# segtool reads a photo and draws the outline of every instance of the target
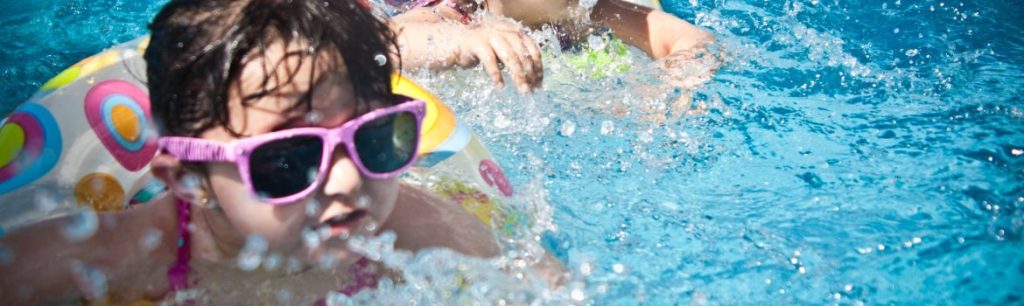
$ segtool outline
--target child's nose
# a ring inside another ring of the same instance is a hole
[[[347,154],[343,144],[340,144],[335,150],[325,178],[324,187],[323,186],[325,195],[330,196],[340,195],[347,196],[354,196],[358,191],[362,183],[362,177],[354,160]]]

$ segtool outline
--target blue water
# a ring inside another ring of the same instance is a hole
[[[542,239],[579,278],[587,299],[597,304],[1022,304],[1024,295],[1024,111],[1021,96],[1024,85],[1024,7],[1009,1],[665,1],[665,9],[714,32],[719,39],[714,51],[725,60],[715,77],[694,92],[696,114],[658,119],[668,104],[684,93],[664,78],[658,64],[638,58],[632,71],[597,80],[575,77],[558,57],[548,58],[545,90],[528,97],[487,86],[478,70],[424,79],[480,134],[514,181],[528,196],[547,200],[556,229]],[[160,6],[136,1],[69,1],[0,3],[0,20],[7,39],[0,41],[0,90],[4,95],[0,113],[7,113],[59,70],[110,45],[144,34],[146,21]]]

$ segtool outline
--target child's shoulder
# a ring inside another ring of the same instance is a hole
[[[442,198],[426,190],[405,184],[400,184],[400,189],[394,209],[388,219],[383,226],[383,230],[391,230],[397,234],[396,247],[413,251],[426,248],[437,247],[443,247],[450,248],[470,256],[485,257],[496,256],[498,253],[497,244],[489,227],[457,204]]]

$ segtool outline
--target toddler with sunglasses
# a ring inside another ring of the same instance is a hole
[[[425,102],[391,94],[390,76],[395,69],[387,57],[395,41],[386,24],[353,0],[175,0],[167,4],[151,23],[151,41],[145,53],[153,116],[160,133],[160,151],[150,163],[152,174],[166,184],[168,192],[144,205],[118,213],[98,213],[96,234],[71,242],[63,232],[71,217],[52,219],[15,230],[0,238],[0,243],[10,255],[0,265],[0,305],[44,304],[80,299],[116,302],[166,298],[201,289],[196,301],[205,304],[249,304],[253,301],[309,305],[333,289],[350,294],[375,283],[372,265],[345,246],[349,236],[396,232],[395,247],[412,251],[430,247],[450,248],[470,256],[487,257],[499,254],[490,228],[457,205],[397,181],[396,177],[415,162]],[[246,270],[245,255],[255,250],[284,262],[287,268]],[[288,302],[275,299],[278,288],[291,288]]]

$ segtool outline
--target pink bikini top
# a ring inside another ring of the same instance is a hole
[[[188,229],[190,221],[190,211],[191,207],[190,203],[177,198],[178,224],[178,233],[177,258],[167,272],[167,277],[172,291],[177,291],[189,288],[188,280],[190,255],[190,240],[191,234]]]
[[[460,14],[461,18],[460,22],[467,25],[472,19],[469,13],[462,9],[455,1],[449,0],[386,0],[387,4],[407,10],[443,4],[453,9]]]

